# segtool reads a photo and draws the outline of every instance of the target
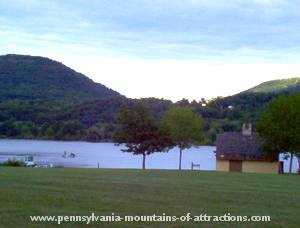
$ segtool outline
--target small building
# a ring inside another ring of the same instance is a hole
[[[217,171],[234,171],[238,172],[261,173],[272,173],[276,174],[278,171],[278,163],[275,159],[271,160],[266,157],[260,150],[261,141],[257,139],[256,135],[252,133],[252,128],[251,124],[248,125],[244,124],[243,125],[242,133],[236,132],[227,132],[217,135],[216,146],[216,167]]]

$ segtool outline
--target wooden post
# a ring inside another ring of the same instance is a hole
[[[293,155],[295,154],[291,153],[290,158],[290,162],[289,171],[290,175],[292,172],[293,158],[294,156]]]

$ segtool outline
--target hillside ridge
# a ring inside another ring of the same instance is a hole
[[[73,103],[80,103],[109,97],[120,96],[119,93],[99,83],[95,83],[93,80],[82,74],[72,69],[57,61],[45,57],[24,55],[9,54],[0,56],[0,100],[4,101],[16,99],[21,100],[40,100],[61,101]]]
[[[292,77],[294,78],[283,79],[273,80],[264,82],[256,86],[245,91],[243,92],[250,93],[270,93],[289,92],[295,92],[299,91],[300,93],[300,77]]]

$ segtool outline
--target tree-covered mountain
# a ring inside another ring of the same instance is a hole
[[[267,82],[244,92],[229,97],[218,97],[208,101],[204,99],[190,102],[185,99],[174,103],[169,100],[152,98],[134,99],[127,98],[114,91],[94,82],[83,75],[59,63],[46,58],[15,55],[0,56],[0,138],[16,138],[70,140],[110,141],[116,129],[116,120],[118,112],[123,105],[132,107],[135,102],[141,102],[147,106],[151,114],[158,120],[162,120],[166,112],[175,106],[188,107],[203,117],[204,121],[205,139],[204,143],[213,144],[217,133],[228,131],[240,131],[243,122],[247,122],[256,123],[260,113],[274,97],[300,91],[299,79],[284,80]]]
[[[272,93],[291,92],[300,92],[300,79],[299,77],[295,77],[295,78],[284,79],[278,80],[274,80],[265,82],[250,89],[245,91],[244,93]]]
[[[108,88],[101,84],[93,82],[93,81],[84,75],[73,70],[59,62],[47,58],[21,55],[13,55],[8,55],[0,56],[0,101],[15,100],[37,100],[61,102],[76,103],[80,103],[93,100],[116,96],[120,96],[119,93]]]

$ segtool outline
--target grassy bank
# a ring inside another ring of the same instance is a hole
[[[169,215],[183,215],[189,212],[193,215],[204,213],[211,215],[221,215],[228,212],[234,215],[271,215],[271,223],[228,223],[224,226],[231,227],[235,226],[248,227],[297,227],[300,222],[300,177],[295,175],[287,176],[256,174],[226,173],[190,171],[164,171],[154,170],[150,171],[134,170],[67,169],[40,169],[0,167],[0,226],[7,227],[53,227],[56,223],[31,223],[29,215],[88,215],[93,212],[98,215],[109,215],[113,212],[120,215],[148,215],[165,213]],[[214,227],[224,225],[220,223],[178,223],[133,223],[129,224],[117,223],[106,225],[110,227],[139,227],[143,226],[156,227],[197,227],[201,226]],[[71,227],[84,226],[80,223],[64,223],[59,227]],[[89,226],[100,225],[95,223]]]

